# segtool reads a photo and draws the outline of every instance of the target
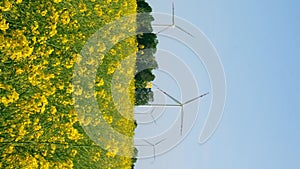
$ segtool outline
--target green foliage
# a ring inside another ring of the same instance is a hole
[[[153,101],[153,91],[152,93],[151,88],[137,88],[136,91],[136,104],[139,105],[144,105],[148,103],[149,101]]]
[[[136,96],[135,104],[140,105],[147,104],[148,102],[153,100],[153,93],[151,89],[146,85],[155,79],[155,75],[152,72],[152,70],[158,68],[158,65],[155,59],[154,54],[156,53],[156,49],[158,42],[156,34],[152,33],[139,33],[142,32],[151,32],[153,31],[151,23],[154,19],[151,15],[152,9],[146,1],[142,0],[137,0],[137,10],[139,13],[143,13],[143,15],[137,19],[138,24],[137,31],[138,35],[136,36],[138,44],[138,49],[136,61],[135,90],[135,98]]]
[[[151,71],[151,69],[146,69],[142,71],[137,74],[136,74],[135,78],[137,83],[150,82],[154,80],[155,78],[155,77]],[[136,87],[139,88],[143,88],[147,86],[142,86],[140,87]]]
[[[143,0],[137,0],[138,10],[137,8],[138,13],[148,13],[152,12],[152,9],[148,3]]]

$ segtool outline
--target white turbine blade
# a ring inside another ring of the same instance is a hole
[[[153,121],[155,124],[156,126],[157,124],[156,119],[154,117],[152,113],[151,116],[153,120]]]
[[[160,89],[159,90],[169,97],[171,99],[180,105],[183,104],[181,103],[176,99],[167,93]]]
[[[137,107],[178,107],[181,105],[175,104],[147,104],[143,105],[137,105]]]
[[[153,113],[155,109],[154,107],[150,113],[150,117],[151,116],[155,124],[156,126],[157,124],[155,117],[154,119]]]
[[[170,28],[172,26],[167,26],[167,27],[157,32],[156,34],[158,34]]]
[[[155,146],[153,146],[154,158],[154,162],[156,158],[156,155]]]
[[[199,96],[189,100],[183,103],[183,105],[187,104],[201,98],[209,94],[209,92],[206,93]]]
[[[193,35],[182,28],[176,25],[175,26],[175,27],[184,32],[192,37],[195,37]]]
[[[166,95],[171,99],[180,105],[181,105],[183,104],[176,99],[170,95],[166,92],[159,88],[157,85],[153,84],[155,86],[156,86],[157,89]]]
[[[172,25],[175,25],[175,16],[173,15],[175,15],[174,2],[173,0],[172,2]]]
[[[151,114],[154,112],[155,108],[153,108],[150,113]]]
[[[133,145],[136,146],[150,146],[148,145]]]
[[[153,147],[154,155],[154,160],[155,162],[156,152],[156,146],[162,142],[166,140],[166,138],[163,139],[155,143]]]
[[[152,24],[152,26],[157,27],[162,27],[169,26],[173,26],[169,24]]]
[[[166,138],[165,138],[161,140],[154,144],[157,145],[166,140]]]
[[[143,139],[145,142],[152,146],[154,146],[154,144],[150,143],[148,140],[144,139]]]
[[[137,114],[143,114],[144,115],[146,113],[134,113]]]
[[[181,124],[180,133],[182,137],[183,131],[183,126],[184,114],[183,107],[182,105],[181,114]]]
[[[181,105],[175,104],[152,104],[150,105],[160,107],[158,106],[163,107],[165,106],[166,107],[178,107]]]

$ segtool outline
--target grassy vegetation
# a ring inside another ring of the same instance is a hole
[[[117,155],[118,150],[111,151],[109,144],[103,149],[94,143],[84,132],[78,121],[83,121],[85,125],[97,125],[97,119],[79,119],[74,109],[73,94],[78,95],[85,94],[78,91],[74,92],[72,82],[74,65],[84,44],[93,33],[107,23],[126,15],[136,13],[137,9],[136,0],[43,0],[37,1],[23,0],[5,0],[0,2],[0,140],[0,168],[28,168],[32,169],[37,168],[41,169],[54,168],[60,169],[65,168],[93,168],[130,169],[134,163],[131,158]],[[103,118],[116,130],[133,138],[135,126],[134,121],[128,120],[116,113],[116,109],[111,96],[111,81],[114,71],[123,59],[129,54],[137,52],[138,48],[136,37],[131,37],[117,44],[104,55],[99,55],[101,62],[95,84],[96,84],[95,95],[99,102],[99,107],[103,113]],[[133,153],[133,142],[127,143],[113,143]],[[131,98],[134,103],[134,83],[130,83]],[[103,52],[104,46],[99,44],[99,53]],[[134,70],[135,62],[134,57],[130,62]],[[133,115],[133,110],[128,109],[127,114]],[[133,78],[134,74],[126,74]],[[134,24],[128,22],[129,26]]]

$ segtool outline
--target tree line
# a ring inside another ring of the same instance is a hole
[[[142,15],[137,18],[137,36],[136,36],[138,44],[138,49],[136,63],[135,87],[135,105],[142,105],[146,104],[151,101],[153,101],[153,93],[152,89],[147,85],[151,82],[156,78],[152,71],[159,67],[155,59],[154,54],[156,53],[156,49],[158,42],[157,35],[153,33],[153,29],[151,23],[154,19],[152,15],[151,16],[152,9],[148,3],[143,0],[137,0],[137,9],[138,13],[142,13]],[[142,33],[144,32],[150,32],[148,33]]]
[[[137,34],[136,36],[138,44],[138,49],[136,61],[135,87],[135,105],[144,105],[153,100],[153,93],[152,89],[147,84],[155,79],[155,76],[152,71],[159,67],[155,59],[154,54],[156,53],[156,49],[158,41],[156,34],[152,33],[153,29],[151,23],[154,19],[151,14],[152,10],[151,6],[144,0],[137,0],[137,9],[138,13],[143,13],[137,19]],[[133,169],[137,160],[138,151],[134,147],[134,156],[132,159],[133,163],[132,164],[132,169]],[[136,120],[134,125],[137,125]],[[150,32],[148,33],[141,33],[143,32]]]

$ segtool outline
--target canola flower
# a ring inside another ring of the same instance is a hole
[[[133,154],[133,142],[127,143],[113,141],[103,148],[95,144],[85,133],[79,123],[79,119],[83,118],[84,125],[99,125],[99,120],[87,117],[78,117],[74,109],[74,102],[72,94],[88,97],[94,96],[98,99],[99,109],[103,112],[103,119],[116,130],[127,136],[133,136],[135,126],[133,121],[124,118],[118,113],[110,92],[113,73],[127,55],[137,51],[137,43],[135,37],[128,38],[114,46],[106,55],[101,54],[107,47],[102,43],[97,44],[99,55],[100,65],[95,82],[95,93],[89,95],[80,90],[75,93],[72,83],[74,63],[80,59],[79,52],[89,37],[104,25],[124,15],[136,13],[136,0],[44,0],[38,1],[4,0],[0,2],[0,141],[0,168],[48,169],[53,168],[59,169],[66,168],[106,168],[129,169],[132,165],[132,158],[124,157],[116,155],[121,150],[114,147],[119,147]],[[130,64],[132,69],[121,75],[133,78],[135,59],[131,57]],[[134,103],[134,83],[130,82],[131,99]],[[127,114],[133,116],[130,106],[125,109]],[[134,31],[134,24],[128,22],[128,26]],[[95,61],[91,59],[88,64],[93,65]],[[83,69],[80,74],[84,75],[87,70]],[[124,87],[120,86],[120,93]],[[88,105],[83,109],[89,109]]]

